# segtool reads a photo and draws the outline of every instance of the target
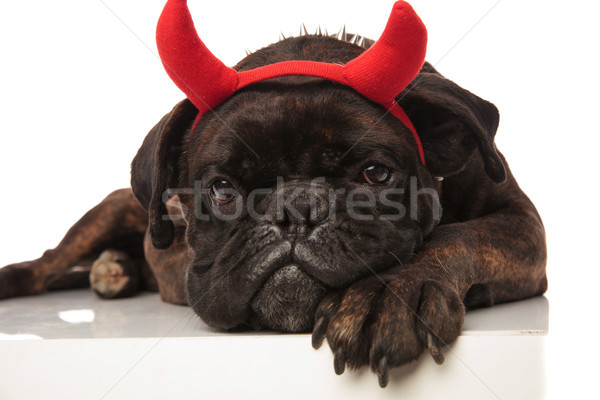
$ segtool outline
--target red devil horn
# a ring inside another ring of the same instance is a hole
[[[235,92],[237,85],[237,74],[235,70],[226,66],[210,52],[198,36],[188,9],[186,0],[169,0],[165,6],[158,22],[156,37],[158,51],[162,62],[169,76],[180,89],[185,93],[187,97],[199,110],[199,116],[221,103]]]
[[[282,76],[301,75],[320,77],[350,86],[369,99],[382,105],[393,115],[400,119],[411,131],[415,140],[421,160],[425,163],[423,150],[417,132],[405,112],[394,102],[394,98],[415,78],[424,62],[426,49],[427,35],[425,26],[408,3],[399,0],[395,3],[383,34],[373,46],[358,57],[344,65],[300,60],[281,62],[238,73],[225,65],[210,52],[198,37],[185,0],[168,0],[159,20],[157,30],[157,44],[160,57],[170,77],[199,110],[196,123],[203,114],[220,104],[238,90],[253,83]]]
[[[427,32],[424,24],[409,4],[403,1],[397,1],[394,5],[385,29],[381,36],[372,47],[355,59],[347,63],[343,68],[345,77],[353,88],[370,99],[387,107],[391,106],[394,98],[411,82],[418,73],[424,62],[425,58],[427,38]]]

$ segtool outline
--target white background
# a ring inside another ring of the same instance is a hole
[[[550,327],[547,356],[549,398],[578,398],[577,393],[596,393],[598,311],[596,294],[600,278],[598,259],[598,149],[600,130],[597,124],[600,84],[598,42],[600,35],[596,2],[582,1],[412,0],[412,4],[429,30],[428,60],[447,77],[498,106],[502,119],[496,140],[518,181],[540,210],[548,232]],[[48,1],[1,2],[0,6],[0,35],[2,46],[0,69],[1,134],[0,139],[0,209],[3,215],[0,233],[0,265],[38,257],[44,249],[55,246],[71,224],[109,192],[129,184],[129,164],[147,132],[183,96],[170,81],[155,54],[154,28],[164,0],[128,0]],[[319,24],[335,32],[345,22],[348,30],[377,39],[385,24],[393,1],[204,1],[190,1],[197,28],[208,47],[229,66],[244,56],[244,49],[254,50],[277,40],[280,32],[296,34],[301,21],[311,30]]]

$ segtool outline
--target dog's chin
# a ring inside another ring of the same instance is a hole
[[[273,329],[288,332],[308,332],[312,328],[316,309],[325,294],[327,289],[325,285],[317,281],[305,273],[296,265],[288,265],[276,271],[266,282],[253,298],[250,304],[253,312],[253,318],[262,325]]]

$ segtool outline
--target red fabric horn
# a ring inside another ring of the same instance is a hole
[[[411,131],[416,143],[421,161],[425,163],[422,145],[414,127],[406,114],[394,99],[415,77],[424,63],[427,38],[426,28],[409,4],[400,0],[395,3],[383,34],[373,46],[358,57],[344,65],[310,61],[289,61],[276,63],[239,73],[226,66],[211,53],[198,37],[185,0],[168,0],[159,20],[157,31],[157,42],[159,54],[169,76],[199,110],[197,121],[206,112],[217,106],[238,90],[253,83],[282,76],[299,75],[319,77],[347,85],[371,100],[380,104],[405,124]]]
[[[165,6],[158,21],[156,37],[158,50],[162,63],[173,82],[185,93],[187,97],[198,109],[200,115],[211,110],[233,94],[237,87],[237,72],[224,64],[210,52],[198,36],[188,9],[186,0],[169,0]]]
[[[386,27],[381,36],[373,46],[358,57],[346,64],[343,69],[346,77],[353,88],[370,99],[385,106],[390,107],[396,96],[411,82],[421,69],[425,59],[427,36],[426,28],[409,4],[403,1],[397,1],[394,5]]]

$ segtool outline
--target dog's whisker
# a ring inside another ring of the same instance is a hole
[[[402,266],[404,265],[404,264],[396,254],[395,254],[391,251],[387,249],[383,248],[386,251],[390,254],[397,260],[401,267]]]
[[[449,268],[443,264],[437,254],[437,252],[434,252],[434,255],[440,266],[445,272],[449,274],[450,272]]]
[[[187,310],[189,311],[190,316],[187,321],[185,325],[183,330],[186,331],[191,321],[199,319],[197,318],[193,318],[198,316],[194,313],[192,309]]]

